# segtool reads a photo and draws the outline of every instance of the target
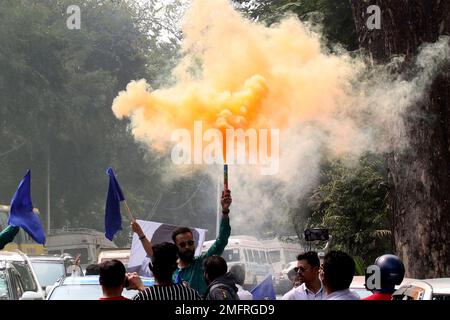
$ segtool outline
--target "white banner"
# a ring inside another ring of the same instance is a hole
[[[165,242],[173,243],[171,236],[173,230],[180,227],[168,224],[141,220],[136,220],[141,227],[142,230],[148,239],[154,244]],[[141,270],[148,265],[148,258],[140,240],[135,232],[133,236],[128,265],[128,272],[137,272],[141,275],[148,275],[149,271]],[[193,232],[196,249],[195,256],[201,255],[202,247],[207,229],[195,228],[190,228]]]

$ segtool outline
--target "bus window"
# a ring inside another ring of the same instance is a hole
[[[247,252],[249,256],[249,261],[252,262],[256,262],[253,255],[252,251],[248,249],[246,249]]]
[[[247,250],[245,249],[242,251],[244,252],[245,260],[246,262],[250,262],[247,252]]]
[[[48,254],[53,255],[61,255],[61,251],[59,250],[50,250],[49,249]]]
[[[281,254],[279,250],[273,250],[269,252],[269,258],[272,263],[276,263],[281,261]]]
[[[266,252],[262,251],[260,251],[261,259],[262,263],[267,263],[268,261],[267,262]]]
[[[291,251],[289,253],[289,257],[290,261],[295,261],[298,254],[297,252]]]
[[[225,260],[227,262],[231,262],[240,261],[239,249],[227,249],[223,252],[222,256]]]
[[[253,250],[252,249],[253,253],[253,254],[255,262],[260,263],[261,263],[260,258],[258,252],[259,251]]]

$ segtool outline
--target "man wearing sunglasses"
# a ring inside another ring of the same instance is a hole
[[[231,231],[229,220],[230,207],[232,200],[230,190],[222,191],[221,203],[222,209],[222,217],[218,236],[215,242],[208,251],[197,257],[194,256],[195,252],[195,243],[192,231],[187,227],[181,227],[174,230],[172,234],[172,239],[178,249],[178,255],[179,257],[177,270],[173,273],[173,279],[176,284],[184,282],[197,291],[200,295],[204,296],[207,286],[204,278],[203,261],[204,259],[213,255],[221,255],[228,241]],[[133,230],[139,237],[146,252],[148,257],[153,257],[152,243],[146,237],[139,224],[135,220],[131,224]]]
[[[172,240],[177,245],[179,258],[178,267],[174,274],[174,279],[175,283],[179,283],[183,281],[187,282],[191,287],[199,292],[203,296],[206,291],[207,285],[204,277],[203,262],[205,258],[215,255],[221,255],[223,252],[231,232],[231,228],[229,222],[229,208],[232,201],[229,189],[222,192],[221,204],[222,208],[222,217],[220,225],[218,237],[209,250],[198,257],[194,257],[195,251],[195,243],[192,231],[189,228],[185,227],[175,229],[172,234]]]
[[[316,252],[311,251],[297,255],[297,267],[293,269],[297,272],[299,280],[303,283],[301,285],[292,289],[283,296],[281,300],[325,300],[326,296],[325,292],[319,277],[320,261]]]

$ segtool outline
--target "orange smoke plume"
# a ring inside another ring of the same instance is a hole
[[[131,118],[132,131],[136,138],[147,142],[157,149],[164,149],[170,140],[172,131],[179,128],[192,129],[194,121],[202,121],[204,129],[215,128],[223,131],[227,128],[242,129],[283,129],[297,126],[306,121],[314,121],[331,115],[346,96],[345,91],[356,70],[347,57],[327,55],[321,52],[320,39],[296,18],[288,18],[275,27],[266,27],[261,24],[248,21],[232,8],[226,0],[194,0],[185,17],[182,48],[184,56],[174,71],[177,80],[175,85],[169,88],[152,90],[145,80],[133,81],[114,100],[112,110],[119,119],[126,117]]]

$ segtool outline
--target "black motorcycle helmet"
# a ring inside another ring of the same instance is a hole
[[[395,255],[391,254],[386,254],[378,257],[375,261],[374,265],[378,266],[380,270],[381,289],[395,288],[395,285],[400,285],[403,280],[405,273],[405,268],[403,263],[400,258]],[[366,272],[366,282],[369,275]]]

